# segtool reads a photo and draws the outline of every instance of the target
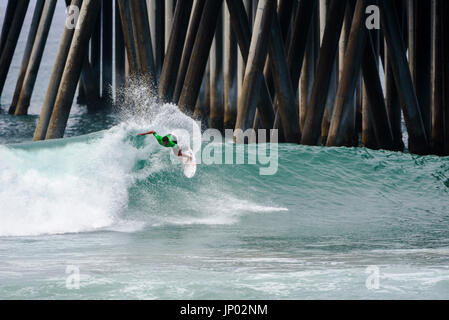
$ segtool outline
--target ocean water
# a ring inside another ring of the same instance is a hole
[[[133,110],[121,105],[117,114],[88,113],[84,107],[74,104],[64,139],[31,143],[50,72],[40,72],[28,117],[13,117],[5,114],[12,96],[29,24],[25,24],[1,101],[0,111],[0,299],[449,299],[449,158],[353,148],[333,148],[311,147],[288,144],[266,146],[277,171],[272,175],[261,175],[262,163],[248,164],[249,159],[260,151],[253,146],[238,148],[229,141],[203,141],[196,157],[202,161],[194,179],[183,177],[180,164],[172,159],[169,150],[160,148],[151,137],[137,138],[136,133],[153,129],[165,133],[183,129],[191,134],[196,127],[192,120],[179,112],[175,106],[155,104],[148,90],[138,88],[127,93],[143,109]],[[43,61],[44,70],[51,70],[63,25],[63,7],[59,3]],[[230,149],[233,160],[243,156],[244,164],[208,164],[207,158],[226,159]],[[187,142],[199,144],[198,138],[192,139],[179,133]],[[0,24],[3,19],[5,0],[0,5]]]
[[[196,158],[203,160],[194,179],[184,178],[179,163],[171,161],[170,151],[157,145],[152,137],[140,138],[135,134],[153,128],[162,133],[195,126],[191,119],[181,114],[174,105],[159,106],[152,120],[130,117],[109,129],[77,137],[36,143],[8,144],[0,146],[0,299],[124,298],[129,299],[352,299],[449,299],[449,159],[363,149],[309,147],[286,144],[277,147],[277,172],[273,175],[260,175],[261,163],[248,164],[248,158],[256,152],[254,145],[238,149],[230,142],[204,142]],[[246,164],[205,164],[213,148],[218,160],[230,149],[233,156],[243,156]],[[78,289],[71,287],[74,273],[79,278]]]

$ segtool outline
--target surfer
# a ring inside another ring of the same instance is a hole
[[[168,134],[164,136],[162,136],[158,135],[155,131],[150,131],[148,132],[139,134],[139,136],[143,136],[151,134],[154,136],[159,144],[164,147],[172,148],[173,153],[179,157],[183,157],[188,158],[190,162],[193,158],[187,154],[183,153],[181,149],[178,144],[177,138],[176,136],[172,134]]]

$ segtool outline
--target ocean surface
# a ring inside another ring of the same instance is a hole
[[[13,117],[5,113],[13,93],[21,54],[16,54],[2,100],[0,119],[0,299],[449,299],[449,158],[353,148],[329,148],[301,146],[289,144],[236,147],[232,142],[192,137],[197,125],[174,106],[153,103],[150,92],[140,88],[128,93],[142,104],[138,111],[122,106],[112,114],[91,113],[74,103],[65,139],[33,143],[32,137],[50,72],[40,72],[29,116]],[[184,178],[179,162],[173,161],[170,151],[159,146],[152,137],[140,138],[135,134],[151,129],[162,133],[175,132],[187,143],[202,145],[197,153],[198,171],[193,179]],[[49,41],[53,44],[42,63],[51,71],[58,42],[61,20],[59,12]],[[260,175],[269,165],[259,160],[261,150],[270,156],[270,166],[277,170],[271,175]],[[3,18],[5,1],[0,1],[0,24]],[[26,33],[21,35],[18,52],[23,49]],[[232,164],[219,163],[221,159],[232,159]],[[254,156],[257,163],[249,163]],[[243,164],[235,163],[241,157]]]

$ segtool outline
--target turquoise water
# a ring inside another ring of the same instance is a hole
[[[171,162],[169,150],[160,148],[152,138],[140,139],[135,134],[151,127],[161,132],[173,130],[172,125],[185,127],[189,120],[169,107],[168,116],[158,117],[153,121],[128,119],[110,129],[84,136],[53,141],[0,146],[0,299],[58,298],[193,299],[365,299],[449,298],[449,159],[361,149],[308,147],[287,144],[278,146],[278,169],[276,175],[259,175],[261,164],[200,164],[195,178],[187,179],[182,175],[180,164]],[[213,147],[219,155],[221,147],[231,148],[234,155],[255,153],[253,149],[238,150],[229,142],[203,142],[202,149]],[[79,290],[65,286],[74,267],[79,271]],[[370,274],[368,267],[378,270],[378,287],[367,289],[366,282]]]

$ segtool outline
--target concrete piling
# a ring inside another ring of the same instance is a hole
[[[178,102],[181,94],[190,60],[196,36],[201,19],[205,2],[205,0],[195,0],[193,6],[191,14],[185,41],[183,49],[181,50],[182,54],[179,69],[177,74],[176,83],[173,94],[172,101],[176,103]]]
[[[36,3],[29,31],[20,69],[12,101],[9,110],[9,114],[14,114],[16,109],[17,104],[23,84],[23,82],[28,67],[31,54],[35,40],[36,35],[44,6],[45,0],[38,0]],[[8,8],[7,13],[8,15]],[[0,54],[1,56],[1,49]],[[9,3],[8,6],[9,9]]]
[[[331,81],[332,70],[336,57],[339,39],[343,23],[344,15],[347,1],[333,0],[330,5],[330,10],[332,13],[328,17],[325,29],[316,72],[316,75],[312,91],[311,98],[307,112],[301,143],[308,145],[316,145],[320,134],[321,124],[327,99],[327,95]]]
[[[146,85],[154,85],[156,81],[156,71],[154,61],[154,56],[149,23],[148,12],[146,1],[136,0],[129,0],[130,5],[131,21],[134,39],[134,43],[136,50],[138,67],[140,78]]]
[[[343,62],[343,68],[337,91],[336,103],[329,131],[329,135],[327,141],[327,146],[340,146],[344,145],[347,137],[347,133],[353,119],[354,111],[354,96],[361,68],[366,41],[366,32],[363,26],[364,20],[364,9],[366,6],[366,0],[357,0],[357,3],[346,50]]]
[[[10,25],[9,26],[6,39],[3,45],[3,49],[1,50],[0,63],[0,98],[2,94],[7,76],[16,47],[18,40],[29,4],[30,0],[23,0],[18,2],[15,8],[13,17]]]
[[[401,35],[400,27],[395,14],[395,9],[391,1],[384,0],[380,0],[379,4],[381,12],[381,20],[384,31],[385,37],[392,63],[392,68],[395,78],[396,85],[398,89],[403,108],[403,112],[409,135],[409,148],[411,152],[419,154],[426,154],[429,150],[429,141],[425,129],[408,65],[406,55],[404,44]]]
[[[68,55],[66,63],[55,102],[52,114],[46,135],[46,139],[51,139],[63,137],[70,111],[78,80],[80,76],[85,50],[93,31],[100,7],[100,2],[95,0],[84,0],[79,15],[79,28],[75,30]]]
[[[114,1],[110,0],[102,0],[102,91],[102,97],[103,101],[112,101],[113,94],[112,90],[113,78],[113,13]]]
[[[231,24],[229,12],[227,8],[224,8],[224,69],[223,73],[224,85],[224,121],[223,125],[224,129],[234,129],[237,113],[237,61],[237,45]]]
[[[69,28],[66,24],[62,37],[50,79],[48,89],[47,89],[38,123],[34,135],[33,140],[44,140],[46,135],[51,116],[63,73],[75,29],[73,28]],[[74,7],[81,7],[82,0],[72,0],[71,5]],[[69,11],[68,14],[72,14],[74,13]]]
[[[120,12],[118,2],[119,1],[115,0],[115,20],[114,24],[115,28],[115,49],[114,47],[115,55],[115,100],[117,103],[117,98],[119,97],[121,90],[125,85],[126,81],[125,66],[126,59],[125,58],[125,47],[124,36],[121,23],[120,16]]]
[[[185,79],[185,82],[179,100],[179,106],[182,111],[192,114],[194,110],[207,62],[209,53],[212,43],[223,0],[206,0],[197,34],[196,37]]]
[[[210,104],[209,125],[210,127],[223,131],[224,119],[224,109],[223,102],[224,104],[223,89],[223,14],[220,13],[217,20],[217,25],[209,56],[210,66],[210,79],[211,99]]]
[[[239,108],[236,121],[236,128],[245,131],[253,125],[255,113],[259,99],[259,93],[262,86],[263,78],[263,70],[268,48],[268,44],[272,19],[275,11],[274,0],[260,0],[257,8],[257,12],[253,29],[253,35],[251,41],[245,73],[243,87],[239,99]],[[235,135],[234,137],[237,141],[239,137]]]
[[[2,55],[7,39],[14,17],[14,16],[18,1],[16,0],[8,0],[7,8],[6,9],[3,23],[2,30],[0,37],[0,56]]]
[[[176,6],[170,37],[161,73],[158,92],[160,98],[164,101],[176,101],[173,97],[174,92],[177,80],[178,73],[183,55],[183,51],[187,30],[186,26],[188,25],[193,2],[193,0],[178,0]]]
[[[22,87],[14,115],[22,115],[27,114],[28,108],[30,104],[31,98],[41,61],[50,28],[54,13],[56,4],[56,0],[47,0],[45,4],[40,21],[33,47],[30,57],[26,73],[24,78]]]

